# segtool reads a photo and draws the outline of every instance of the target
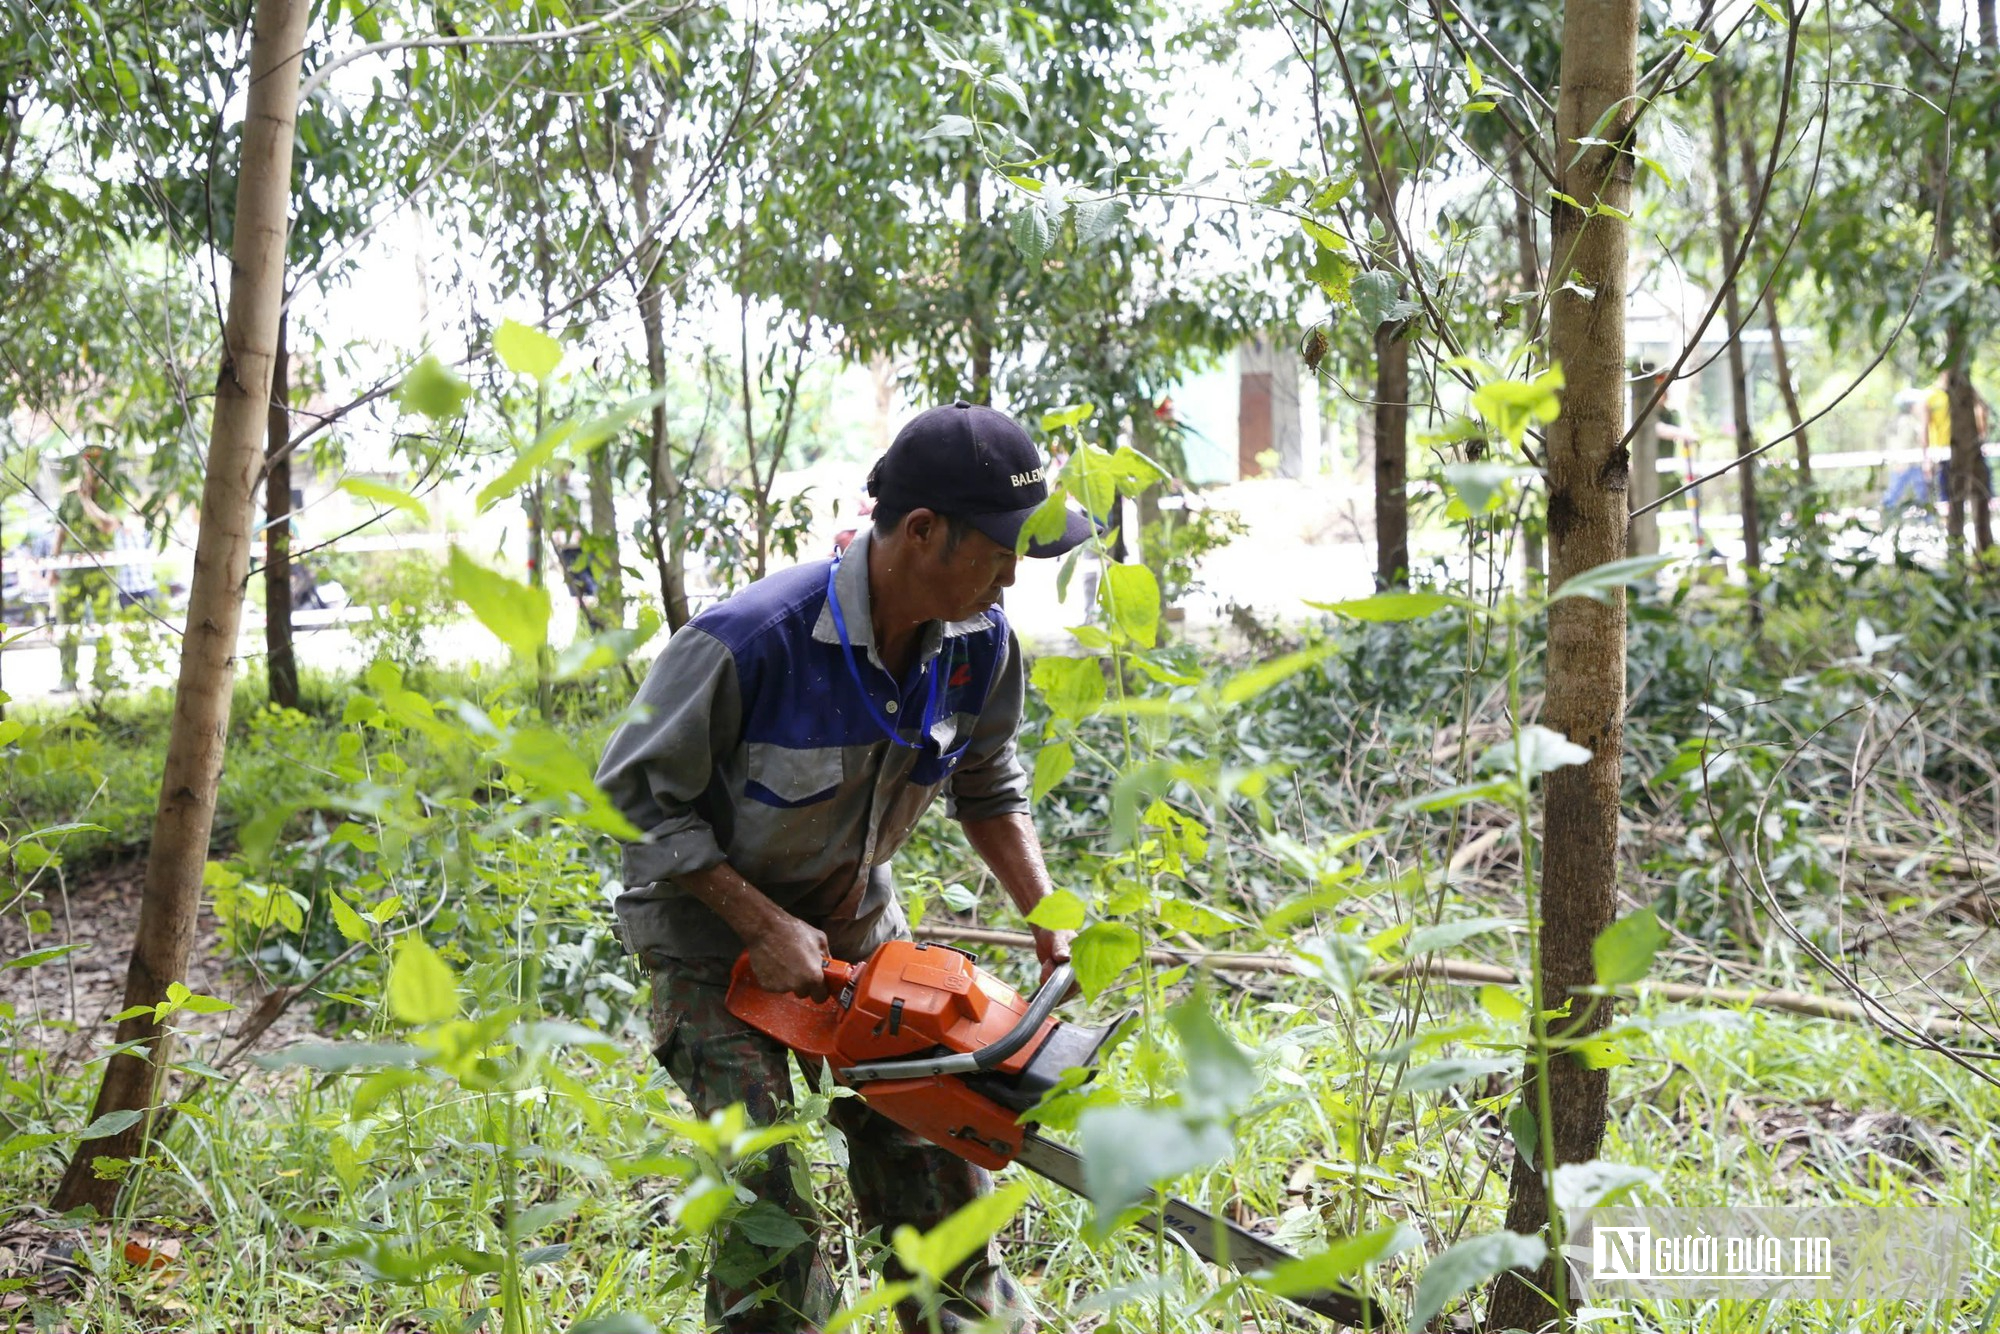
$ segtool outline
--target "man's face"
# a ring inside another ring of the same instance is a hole
[[[936,517],[923,536],[924,558],[921,563],[925,585],[933,600],[934,615],[941,620],[964,620],[997,605],[1004,590],[1015,582],[1016,553],[976,530],[966,530],[955,546],[950,545],[948,524]]]

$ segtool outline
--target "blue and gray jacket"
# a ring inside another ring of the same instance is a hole
[[[895,682],[874,652],[868,588],[869,533],[862,532],[850,546],[834,580],[861,684],[847,666],[827,597],[828,562],[814,562],[769,576],[693,619],[669,640],[637,694],[635,716],[612,734],[596,781],[644,837],[625,846],[618,912],[627,947],[643,959],[734,956],[743,945],[721,919],[676,883],[676,878],[726,863],[781,907],[829,931],[868,921],[893,907],[888,862],[941,791],[954,819],[979,819],[1029,810],[1029,784],[1015,751],[1025,682],[1018,644],[999,609],[968,620],[927,625],[909,681]],[[935,721],[929,736],[919,739],[931,660],[937,660]],[[891,743],[877,716],[902,730],[915,748]]]

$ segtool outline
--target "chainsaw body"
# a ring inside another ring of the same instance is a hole
[[[1090,1066],[1117,1024],[1092,1029],[1055,1019],[1052,1011],[1070,987],[1071,969],[1062,965],[1030,1001],[977,965],[969,954],[948,946],[902,940],[886,942],[859,966],[828,960],[825,974],[833,995],[823,1003],[760,988],[745,955],[735,963],[726,1002],[731,1014],[785,1044],[810,1064],[826,1063],[840,1082],[857,1089],[871,1108],[904,1128],[985,1168],[997,1170],[1016,1160],[1027,1132],[1016,1119],[1051,1090],[1067,1070]]]

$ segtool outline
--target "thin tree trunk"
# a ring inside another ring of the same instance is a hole
[[[615,507],[615,492],[611,443],[606,443],[591,452],[588,460],[590,556],[598,587],[598,608],[604,627],[615,628],[623,626],[622,557]]]
[[[1800,489],[1809,492],[1814,485],[1809,439],[1791,371],[1777,303],[1778,282],[1774,279],[1764,286],[1762,307],[1771,341],[1773,372],[1789,419],[1793,428]],[[1761,193],[1762,184],[1753,137],[1745,134],[1740,143],[1743,194],[1745,198],[1754,200]]]
[[[971,277],[977,251],[982,241],[983,216],[981,206],[982,174],[976,160],[966,174],[963,215],[965,230],[960,249],[962,274],[966,274],[964,295],[967,305],[969,327],[968,332],[972,379],[971,402],[988,406],[992,401],[993,347],[991,333],[985,321],[982,298],[973,288]]]
[[[292,456],[289,446],[289,414],[288,319],[280,313],[267,424],[266,511],[264,578],[266,605],[265,637],[269,702],[288,709],[299,709],[300,699],[292,630],[291,561],[290,557]]]
[[[1753,576],[1749,606],[1753,626],[1757,623],[1759,606],[1754,577],[1761,567],[1761,528],[1757,500],[1755,438],[1749,413],[1747,377],[1742,346],[1744,324],[1737,281],[1731,274],[1737,252],[1738,222],[1727,148],[1729,137],[1726,81],[1712,68],[1709,73],[1714,124],[1713,159],[1728,340],[1728,359],[1738,463],[1739,500],[1743,514],[1744,562],[1746,572]]]
[[[1525,144],[1516,135],[1507,156],[1510,190],[1513,200],[1513,229],[1522,297],[1527,298],[1521,308],[1524,312],[1523,337],[1531,340],[1538,334],[1540,326],[1540,294],[1542,287],[1535,193]],[[1536,574],[1546,574],[1543,520],[1531,514],[1524,517],[1522,537],[1524,563],[1527,570]]]
[[[1399,322],[1384,323],[1375,331],[1376,378],[1373,411],[1375,424],[1374,495],[1377,555],[1376,582],[1378,589],[1407,585],[1410,567],[1407,480],[1407,440],[1409,384],[1409,350]]]
[[[1625,416],[1625,292],[1633,159],[1601,148],[1559,154],[1558,190],[1574,200],[1608,206],[1593,216],[1558,199],[1551,205],[1551,250],[1594,296],[1569,287],[1551,302],[1551,353],[1567,378],[1561,413],[1547,434],[1551,584],[1624,556],[1628,523],[1628,460],[1620,446]],[[1565,598],[1549,608],[1543,722],[1591,751],[1589,762],[1553,770],[1544,780],[1537,961],[1543,1005],[1559,1008],[1595,980],[1591,945],[1613,918],[1625,688],[1625,608],[1622,593],[1604,600]],[[1639,0],[1565,0],[1556,140],[1565,146],[1594,135],[1622,144],[1633,115]],[[1598,1156],[1607,1117],[1607,1075],[1565,1053],[1549,1056],[1544,1076],[1531,1065],[1521,1093],[1550,1152],[1513,1163],[1506,1227],[1530,1235],[1551,1225],[1543,1172]],[[1484,1327],[1538,1329],[1559,1315],[1545,1293],[1576,1299],[1553,1258],[1537,1274],[1504,1273],[1495,1284]],[[1556,1026],[1551,1036],[1573,1038],[1598,1030],[1608,1020],[1608,1007],[1575,997],[1575,1015]]]
[[[256,0],[231,262],[232,280],[176,695],[135,941],[124,996],[124,1009],[162,1004],[169,985],[184,978],[191,950],[227,735],[236,652],[250,553],[255,479],[262,460],[283,295],[294,123],[308,8],[307,0]],[[127,1049],[109,1058],[91,1119],[119,1112],[147,1112],[158,1104],[172,1056],[171,1034],[148,1013],[119,1022],[115,1040]],[[94,1170],[100,1160],[128,1161],[144,1151],[150,1124],[143,1115],[123,1131],[80,1143],[51,1202],[60,1212],[88,1205],[107,1216],[116,1203],[120,1180]]]
[[[1993,545],[1988,478],[1982,455],[1977,422],[1977,399],[1971,375],[1971,354],[1967,342],[1962,340],[1946,376],[1950,428],[1949,503],[1953,533],[1962,534],[1965,516],[1970,515],[1975,551],[1984,552]],[[1962,550],[1963,537],[1956,538]]]
[[[661,584],[662,609],[670,630],[677,630],[690,619],[682,528],[686,502],[673,461],[665,400],[655,403],[649,414],[649,512]],[[658,394],[666,386],[666,368],[662,295],[656,266],[650,269],[640,287],[639,304],[649,389]]]

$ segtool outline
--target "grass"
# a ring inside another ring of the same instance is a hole
[[[508,1219],[530,1219],[517,1313],[531,1329],[698,1328],[706,1241],[683,1236],[674,1218],[693,1172],[685,1104],[646,1057],[641,981],[612,955],[594,904],[613,863],[608,841],[562,826],[378,819],[367,827],[402,841],[371,855],[331,837],[343,815],[315,807],[343,759],[345,682],[315,682],[310,716],[259,715],[252,681],[239,698],[221,823],[233,831],[274,800],[302,802],[267,873],[311,892],[402,893],[431,912],[425,932],[460,973],[473,1010],[575,1016],[612,1037],[497,1085],[480,1072],[251,1070],[196,1087],[114,1227],[76,1231],[95,1284],[0,1315],[0,1328],[58,1318],[74,1329],[501,1330],[492,1258],[509,1249]],[[1714,853],[1720,843],[1752,847],[1780,902],[1834,924],[1876,869],[1834,874],[1811,840],[1858,809],[1871,837],[1908,844],[1917,860],[1899,884],[1918,905],[1877,915],[1898,937],[1860,958],[1881,982],[1955,962],[1938,986],[1970,997],[1992,954],[1991,928],[1921,911],[1951,889],[1925,871],[1940,828],[1967,849],[1986,778],[1958,753],[1993,736],[1991,667],[1951,621],[1879,620],[1907,636],[1914,695],[1950,680],[1956,711],[1898,731],[1888,705],[1854,734],[1800,741],[1872,685],[1800,611],[1774,631],[1773,662],[1732,658],[1730,677],[1757,698],[1773,673],[1811,678],[1812,706],[1739,715],[1740,789],[1664,777],[1710,697],[1729,612],[1680,608],[1634,632],[1646,711],[1635,720],[1628,906],[1669,891],[1677,979],[1812,986],[1812,965]],[[1629,1331],[1993,1330],[2000,1303],[1996,1087],[1939,1057],[1891,1044],[1870,1028],[1752,1011],[1680,1010],[1642,999],[1613,1087],[1604,1158],[1657,1172],[1652,1198],[1683,1204],[1948,1204],[1970,1209],[1975,1241],[1968,1292],[1926,1308],[1679,1302],[1594,1313],[1591,1329]],[[1229,1160],[1174,1187],[1208,1208],[1269,1222],[1301,1254],[1351,1230],[1408,1220],[1425,1244],[1381,1269],[1378,1285],[1406,1303],[1425,1261],[1455,1240],[1495,1230],[1505,1208],[1511,1078],[1494,1077],[1415,1096],[1392,1094],[1406,1064],[1499,1051],[1519,1039],[1473,988],[1427,983],[1367,984],[1350,998],[1321,978],[1267,977],[1218,984],[1218,1015],[1259,1064],[1259,1091]],[[1220,808],[1215,852],[1180,888],[1245,916],[1265,912],[1311,883],[1296,848],[1343,829],[1393,826],[1356,849],[1363,893],[1316,920],[1326,930],[1350,913],[1359,936],[1475,916],[1519,917],[1518,873],[1502,817],[1384,821],[1395,799],[1454,778],[1465,736],[1475,752],[1503,720],[1491,689],[1468,690],[1450,638],[1368,631],[1314,677],[1279,690],[1230,738],[1153,737],[1161,749],[1251,744],[1298,775],[1281,798]],[[1293,1315],[1139,1233],[1086,1242],[1088,1204],[1042,1183],[1005,1243],[1056,1328],[1183,1331],[1288,1325]],[[87,726],[47,715],[41,759],[8,782],[13,830],[83,818],[109,827],[63,845],[69,867],[129,855],[149,817],[165,714],[157,700],[114,705]],[[73,1130],[85,1121],[98,1067],[54,1062],[58,1034],[0,1014],[7,1133]],[[1057,882],[1080,889],[1103,877],[1111,776],[1081,770],[1044,814]],[[321,985],[320,1026],[349,1039],[400,1040],[380,997],[394,948],[386,933]],[[1011,922],[953,832],[936,820],[900,861],[905,887],[943,914],[942,885],[967,884],[994,925]],[[365,733],[365,762],[397,755],[400,788],[506,795],[495,776],[439,775],[451,756],[407,734]],[[300,955],[293,979],[343,946],[316,908],[301,931],[234,933],[241,956],[268,972],[278,942]],[[47,1199],[67,1146],[0,1147],[0,1200]],[[623,689],[559,696],[556,724],[594,755]],[[185,1238],[179,1261],[155,1272],[122,1259],[127,1232]],[[1505,929],[1469,938],[1451,951],[1521,968],[1525,941]],[[867,1288],[871,1239],[831,1234],[849,1299]],[[1134,1098],[1175,1074],[1114,1057],[1102,1082]],[[815,1120],[803,1141],[837,1217],[846,1195]],[[492,700],[517,683],[436,676],[424,692]],[[1837,782],[1857,735],[1881,754],[1868,782]],[[1774,789],[1791,805],[1775,830],[1744,813]],[[1491,850],[1444,876],[1439,867],[1490,828]],[[1087,1021],[1133,1003],[1117,990],[1072,1016]],[[1411,1038],[1431,1045],[1403,1060],[1379,1057]],[[1025,986],[1024,960],[988,961]],[[189,1055],[211,1061],[220,1047],[204,1037]]]

